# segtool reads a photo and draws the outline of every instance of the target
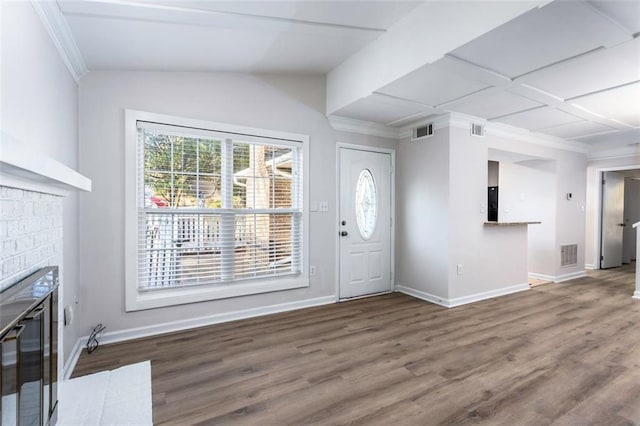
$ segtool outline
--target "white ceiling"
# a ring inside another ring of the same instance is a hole
[[[428,121],[430,117],[449,112],[463,113],[495,122],[597,146],[640,142],[640,0],[558,0],[530,11],[449,52],[437,61],[421,66],[332,114],[400,128],[409,124]],[[381,36],[420,5],[423,1],[375,0],[218,1],[94,0],[56,0],[89,70],[112,69],[127,70],[272,72],[325,74]]]
[[[335,115],[373,121],[389,126],[401,127],[411,123],[426,122],[433,116],[449,112],[462,113],[566,139],[601,145],[607,140],[611,141],[636,139],[639,143],[640,112],[640,1],[605,1],[592,2],[574,1],[555,1],[543,7],[534,9],[450,52],[438,61],[425,65],[379,89],[373,94],[338,111]],[[384,96],[392,98],[396,104],[405,105],[408,110],[405,117],[380,112],[385,108]]]
[[[131,70],[276,72],[324,74],[383,33],[394,23],[418,5],[416,1],[249,1],[207,1],[99,0],[95,1],[57,0],[60,7],[89,70],[106,69]]]

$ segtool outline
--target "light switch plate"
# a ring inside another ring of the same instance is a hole
[[[319,211],[322,212],[328,212],[329,210],[329,205],[327,201],[323,201],[319,202]]]

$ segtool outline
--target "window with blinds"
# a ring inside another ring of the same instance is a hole
[[[302,186],[302,142],[221,132],[141,121],[137,121],[137,160],[136,171],[137,195],[137,284],[140,291],[201,285],[225,285],[239,281],[266,277],[302,274],[302,217],[303,209]]]

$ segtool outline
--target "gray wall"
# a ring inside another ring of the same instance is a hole
[[[325,94],[325,77],[197,73],[99,72],[92,72],[82,79],[80,86],[80,171],[93,180],[93,192],[82,197],[80,204],[81,260],[80,277],[85,285],[82,290],[81,333],[87,334],[91,325],[102,323],[112,332],[291,302],[295,302],[334,295],[336,287],[335,263],[337,234],[328,231],[336,229],[336,141],[394,147],[395,140],[334,132],[324,114]],[[310,262],[317,270],[309,288],[299,289],[125,313],[124,278],[124,109],[133,109],[190,118],[310,135],[310,200],[312,204],[321,201],[329,201],[329,212],[310,212]]]
[[[78,88],[30,2],[2,2],[2,51],[1,124],[2,132],[21,144],[26,149],[36,154],[52,158],[74,169],[78,167]],[[65,305],[74,305],[78,299],[78,201],[76,193],[62,200],[63,218],[63,263],[61,267],[62,297]],[[77,339],[77,322],[63,328],[64,356],[65,362]]]
[[[433,136],[412,143],[407,139],[399,143],[397,154],[396,183],[396,285],[403,286],[445,299],[449,298],[448,278],[449,228],[450,221],[449,164],[449,128],[436,129]],[[486,172],[486,160],[484,166]]]

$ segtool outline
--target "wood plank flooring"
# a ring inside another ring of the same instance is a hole
[[[421,425],[426,424],[585,425],[640,425],[640,301],[631,299],[634,289],[634,265],[616,269],[591,273],[588,277],[565,283],[540,286],[524,292],[451,309],[447,309],[398,293],[217,325],[118,344],[100,346],[93,354],[82,353],[73,377],[150,359],[152,366],[154,424],[296,425],[311,424]]]

